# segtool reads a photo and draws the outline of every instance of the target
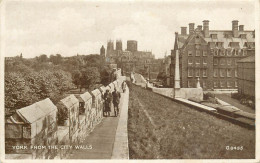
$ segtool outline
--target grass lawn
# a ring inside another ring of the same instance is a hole
[[[130,159],[151,159],[155,158],[162,159],[207,159],[233,159],[237,158],[250,159],[255,159],[255,131],[246,129],[202,112],[193,109],[156,94],[137,86],[128,83],[130,89],[129,114],[128,121],[129,153]],[[239,147],[243,146],[243,150],[227,150],[225,146]]]

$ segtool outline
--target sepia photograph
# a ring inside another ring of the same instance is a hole
[[[84,0],[76,1],[53,0],[49,1],[37,0],[0,0],[1,10],[1,90],[1,120],[0,124],[1,136],[1,162],[8,162],[13,160],[54,161],[100,160],[143,161],[155,160],[162,161],[180,161],[194,159],[213,161],[257,162],[257,121],[257,66],[255,61],[258,57],[259,33],[259,0],[241,0],[217,1],[213,0],[191,1],[164,0],[159,1],[147,0],[124,0],[102,1]]]

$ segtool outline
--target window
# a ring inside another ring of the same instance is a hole
[[[231,69],[227,69],[227,77],[231,77]]]
[[[232,50],[234,51],[234,55],[237,56],[239,55],[239,51],[236,49]]]
[[[217,42],[217,44],[218,48],[222,48],[223,46],[223,42]]]
[[[218,50],[214,50],[214,56],[218,56]]]
[[[221,58],[220,61],[220,65],[225,65],[226,63],[226,58]]]
[[[196,50],[196,56],[200,56],[200,50]]]
[[[232,62],[231,58],[227,58],[227,65],[231,65],[231,60]]]
[[[225,87],[225,81],[220,81],[220,87]]]
[[[218,59],[214,59],[213,61],[214,63],[212,64],[217,65],[218,65]]]
[[[220,77],[225,77],[225,69],[220,69]]]
[[[235,69],[235,77],[238,77],[237,73],[237,69]]]
[[[203,56],[207,56],[207,51],[205,49],[203,52]]]
[[[214,81],[214,87],[218,87],[218,82],[216,81]]]
[[[203,59],[203,64],[207,64],[207,61],[205,57]]]
[[[192,86],[192,85],[191,81],[188,81],[188,87],[191,88]]]
[[[218,69],[214,69],[213,72],[214,70],[214,75],[213,73],[214,77],[218,77]]]
[[[231,49],[228,49],[227,52],[227,56],[232,56]]]
[[[212,39],[217,39],[217,34],[211,34]]]
[[[204,88],[208,87],[206,85],[206,81],[203,81],[203,88]]]
[[[246,39],[246,34],[242,34],[240,35],[241,39]]]
[[[219,52],[220,56],[225,56],[225,50],[224,49],[220,49]]]
[[[200,75],[200,69],[196,69],[195,72],[196,72],[195,75],[197,77],[201,76]]]
[[[192,72],[193,69],[188,68],[188,77],[192,77],[193,75],[193,70]]]
[[[246,56],[247,54],[247,50],[245,49],[243,49],[243,56]]]
[[[200,63],[200,58],[197,58],[196,61],[196,65],[199,65]]]
[[[198,50],[200,49],[200,45],[195,45],[195,49]]]
[[[236,80],[235,83],[235,87],[238,87],[238,84]]]
[[[231,81],[227,81],[227,87],[232,87]]]
[[[203,77],[207,77],[207,69],[203,69]]]
[[[192,56],[192,51],[188,51],[188,56]]]
[[[193,64],[193,62],[192,58],[188,58],[188,64]]]

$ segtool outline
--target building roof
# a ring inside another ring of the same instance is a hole
[[[254,48],[254,44],[255,40],[254,35],[254,31],[238,31],[238,36],[240,37],[233,37],[233,33],[232,30],[209,30],[209,33],[210,37],[204,38],[202,31],[199,31],[197,28],[194,33],[189,35],[178,35],[178,42],[179,48],[185,47],[185,45],[189,43],[190,39],[191,41],[193,37],[190,36],[198,35],[202,37],[208,44],[211,43],[210,46],[211,48],[215,48],[216,46],[215,44],[218,42],[222,42],[223,44],[223,48],[227,49],[228,48],[240,49],[245,48]],[[217,38],[214,38],[210,36],[215,34],[216,36],[217,34]],[[246,36],[247,37],[243,38],[239,36],[243,35],[246,34]]]
[[[239,60],[238,62],[243,63],[250,62],[251,63],[255,63],[255,56],[253,55],[251,55],[249,56]]]
[[[72,105],[79,103],[79,100],[73,95],[69,95],[71,96],[68,96],[65,98],[59,101],[68,108],[70,108],[74,106]]]
[[[100,90],[98,89],[96,89],[91,92],[95,97],[99,95],[100,94],[101,94]]]
[[[74,94],[75,96],[79,101],[80,102],[84,102],[84,101],[81,96],[81,94]]]
[[[32,123],[54,111],[57,111],[57,108],[48,97],[47,99],[40,101],[26,107],[16,110],[17,115],[26,123]]]
[[[80,95],[80,96],[82,99],[82,100],[86,102],[87,101],[92,98],[91,94],[89,92],[85,92],[85,93]]]

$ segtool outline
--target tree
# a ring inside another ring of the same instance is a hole
[[[18,109],[29,105],[38,100],[38,98],[32,95],[32,91],[30,87],[28,86],[26,81],[22,74],[14,72],[9,72],[11,73],[5,73],[5,108],[12,110]]]
[[[72,74],[72,81],[77,87],[78,88],[82,87],[81,86],[81,82],[80,82],[82,77],[82,73],[78,70],[74,70]]]
[[[43,54],[39,56],[38,59],[39,62],[47,62],[48,60],[48,59],[47,55]]]
[[[50,62],[51,62],[55,65],[61,64],[62,62],[62,56],[60,54],[56,54],[54,57],[54,55],[50,55]]]

